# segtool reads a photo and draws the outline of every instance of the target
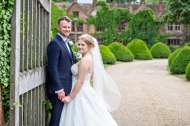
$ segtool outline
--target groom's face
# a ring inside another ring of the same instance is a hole
[[[61,23],[58,24],[58,32],[62,35],[66,37],[68,37],[71,31],[71,22],[65,21],[67,20],[63,20],[59,22]]]

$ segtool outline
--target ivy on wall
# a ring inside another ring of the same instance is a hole
[[[7,121],[9,116],[9,101],[10,97],[9,94],[10,94],[9,90],[9,86],[10,70],[10,56],[11,50],[10,46],[11,32],[11,20],[13,8],[14,2],[14,0],[1,0],[0,7],[0,86],[2,87],[3,95],[3,107],[4,111],[5,121]]]
[[[149,47],[155,43],[157,41],[158,37],[159,23],[156,19],[154,13],[151,9],[145,9],[140,11],[135,14],[134,15],[133,19],[129,22],[129,30],[131,34],[131,38],[134,39],[139,38],[137,39],[141,39],[146,42]]]
[[[159,35],[158,32],[159,29],[162,24],[156,18],[153,11],[149,9],[142,10],[136,13],[135,14],[130,12],[128,8],[114,8],[110,9],[109,5],[105,2],[101,1],[98,2],[97,2],[96,6],[101,6],[102,8],[96,12],[96,16],[90,16],[88,19],[87,23],[90,24],[94,24],[96,28],[101,27],[103,28],[103,32],[99,33],[95,33],[95,35],[101,37],[105,45],[109,45],[111,43],[115,41],[118,41],[124,44],[126,44],[133,39],[137,38],[145,41],[150,48],[155,42],[159,40],[163,40],[167,38],[169,36],[164,34]],[[128,30],[118,30],[118,26],[119,26],[123,23],[129,24],[128,25]]]
[[[129,34],[128,31],[124,32],[117,31],[116,28],[116,27],[122,23],[128,23],[130,20],[132,16],[132,15],[129,11],[129,9],[122,8],[110,9],[109,5],[105,2],[104,1],[101,1],[97,2],[96,6],[101,6],[102,8],[102,9],[97,11],[95,17],[91,16],[90,15],[87,21],[87,24],[94,24],[96,28],[101,27],[103,30],[103,32],[94,34],[97,36],[101,36],[102,40],[103,40],[105,45],[108,45],[114,41],[119,41],[123,43],[126,43],[128,40],[130,36],[127,34]]]

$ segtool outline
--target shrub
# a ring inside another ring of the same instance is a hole
[[[152,59],[152,56],[145,42],[139,39],[135,39],[131,41],[128,45],[128,47],[133,54],[135,58],[136,59],[147,60]]]
[[[128,62],[133,61],[134,57],[130,50],[125,46],[123,44],[116,42],[113,43],[108,46],[108,47],[115,56],[118,61],[124,61]]]
[[[171,45],[169,46],[170,50],[171,53],[175,51],[175,50],[179,48],[180,47],[175,45]]]
[[[103,63],[106,64],[115,64],[116,60],[116,59],[114,55],[106,46],[102,45],[100,45],[100,50],[102,57]]]
[[[190,47],[187,46],[185,47],[177,54],[172,63],[170,67],[170,71],[174,74],[184,74],[186,69],[186,67],[190,60]]]
[[[183,48],[179,48],[177,49],[173,52],[171,53],[168,59],[168,63],[169,67],[170,67],[175,57],[182,49]]]
[[[187,44],[186,42],[184,46],[190,46],[190,42],[187,42]]]
[[[150,51],[153,57],[156,58],[168,58],[170,54],[170,50],[168,46],[166,44],[159,42],[155,44],[151,47]]]
[[[185,75],[187,80],[190,80],[190,62],[189,62],[186,68],[186,72]]]

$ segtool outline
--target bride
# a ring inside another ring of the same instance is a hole
[[[65,104],[63,108],[59,126],[117,126],[117,124],[109,112],[113,111],[119,106],[121,97],[118,88],[111,78],[106,72],[103,65],[100,52],[99,47],[97,40],[88,34],[84,34],[79,37],[78,46],[79,51],[82,55],[82,59],[77,63],[73,65],[71,69],[73,76],[72,90],[69,96],[66,96],[63,101]],[[94,82],[91,84],[91,80]]]

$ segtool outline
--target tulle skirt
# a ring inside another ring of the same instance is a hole
[[[90,82],[84,82],[89,84],[84,84],[82,88],[75,98],[68,104],[65,104],[63,108],[59,126],[118,126],[114,119],[113,119],[111,115],[108,111],[106,107],[104,102],[96,94],[93,88],[90,86]],[[84,86],[84,85],[88,85],[89,86]]]

